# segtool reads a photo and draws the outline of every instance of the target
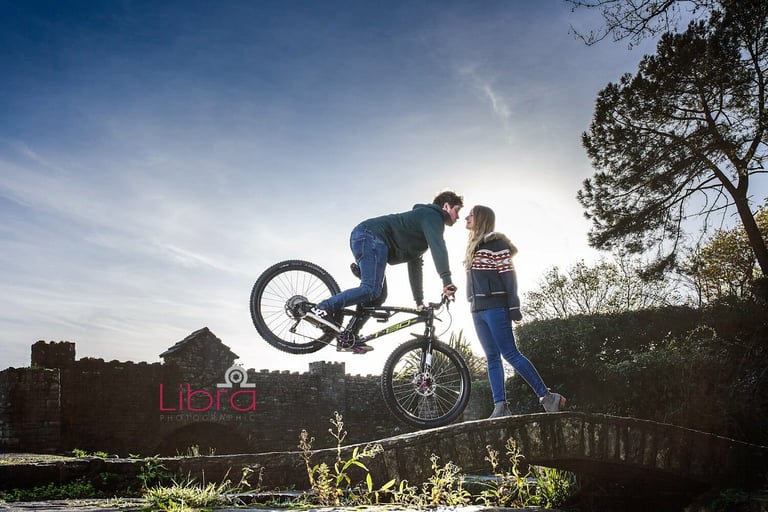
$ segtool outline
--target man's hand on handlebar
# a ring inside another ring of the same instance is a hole
[[[444,287],[442,294],[442,301],[439,303],[429,303],[427,306],[422,303],[417,303],[417,308],[419,311],[423,311],[427,309],[436,309],[440,307],[445,304],[447,305],[449,302],[455,300],[454,295],[457,289],[455,285],[449,284]]]

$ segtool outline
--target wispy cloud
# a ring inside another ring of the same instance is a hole
[[[505,131],[509,132],[511,128],[510,124],[513,113],[508,98],[506,98],[503,92],[494,85],[494,80],[486,75],[475,66],[467,66],[460,71],[460,75],[471,84],[472,89],[476,92],[477,96],[489,107],[492,114],[502,125]]]

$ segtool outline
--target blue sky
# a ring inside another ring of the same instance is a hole
[[[251,286],[261,271],[279,259],[308,258],[332,272],[343,287],[350,286],[348,232],[361,219],[411,208],[447,188],[463,194],[468,207],[482,203],[497,210],[497,227],[518,245],[517,269],[522,293],[533,288],[547,268],[596,258],[585,242],[588,225],[574,196],[591,169],[579,138],[588,127],[598,90],[635,68],[650,46],[628,50],[626,44],[605,42],[588,48],[569,32],[570,25],[586,30],[599,26],[598,13],[578,10],[561,1],[301,1],[297,0],[149,1],[51,1],[0,1],[0,216],[0,368],[29,366],[29,346],[38,340],[77,342],[77,356],[149,362],[186,335],[206,325],[232,349],[246,367],[305,371],[310,360],[344,360],[350,373],[378,373],[390,348],[385,341],[364,357],[327,350],[306,357],[282,354],[261,341],[251,323],[247,305]],[[446,231],[453,272],[463,294],[461,262],[466,235],[462,222]],[[391,302],[411,303],[404,266],[389,270]],[[474,343],[466,302],[461,298],[454,304],[452,330],[462,329]],[[429,257],[425,264],[427,298],[441,290]]]

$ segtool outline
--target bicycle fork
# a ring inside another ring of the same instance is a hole
[[[432,373],[432,342],[427,342],[424,352],[422,356],[418,370],[413,376],[412,383],[418,394],[424,397],[433,395],[435,391],[434,385],[434,381]]]

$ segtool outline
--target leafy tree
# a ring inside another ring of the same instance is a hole
[[[607,314],[663,306],[680,302],[680,298],[671,286],[660,280],[647,280],[643,274],[643,264],[638,260],[632,260],[627,257],[617,256],[612,263],[602,259],[593,266],[587,265],[583,260],[570,267],[565,274],[555,265],[545,273],[536,290],[526,293],[523,307],[525,316],[535,320],[566,318],[578,315]]]
[[[752,286],[755,279],[761,277],[754,254],[750,249],[749,241],[743,227],[737,226],[730,229],[719,229],[699,248],[691,252],[682,268],[683,274],[687,276],[697,294],[700,304],[728,297],[747,297],[752,291]],[[768,241],[768,200],[754,216],[764,239]]]
[[[661,270],[675,263],[675,251],[682,244],[688,222],[699,220],[706,230],[715,214],[725,215],[734,207],[744,228],[749,245],[763,273],[768,275],[768,251],[751,208],[749,192],[750,179],[765,171],[768,142],[768,2],[757,0],[729,0],[720,2],[694,2],[713,7],[709,21],[691,22],[684,33],[664,33],[657,46],[657,54],[643,57],[636,75],[626,74],[616,83],[610,83],[598,95],[594,116],[588,132],[582,135],[583,144],[597,172],[583,183],[578,198],[592,222],[589,238],[590,245],[600,249],[622,247],[632,253],[639,253],[656,247],[659,251],[656,269]],[[659,7],[677,2],[650,2]]]

